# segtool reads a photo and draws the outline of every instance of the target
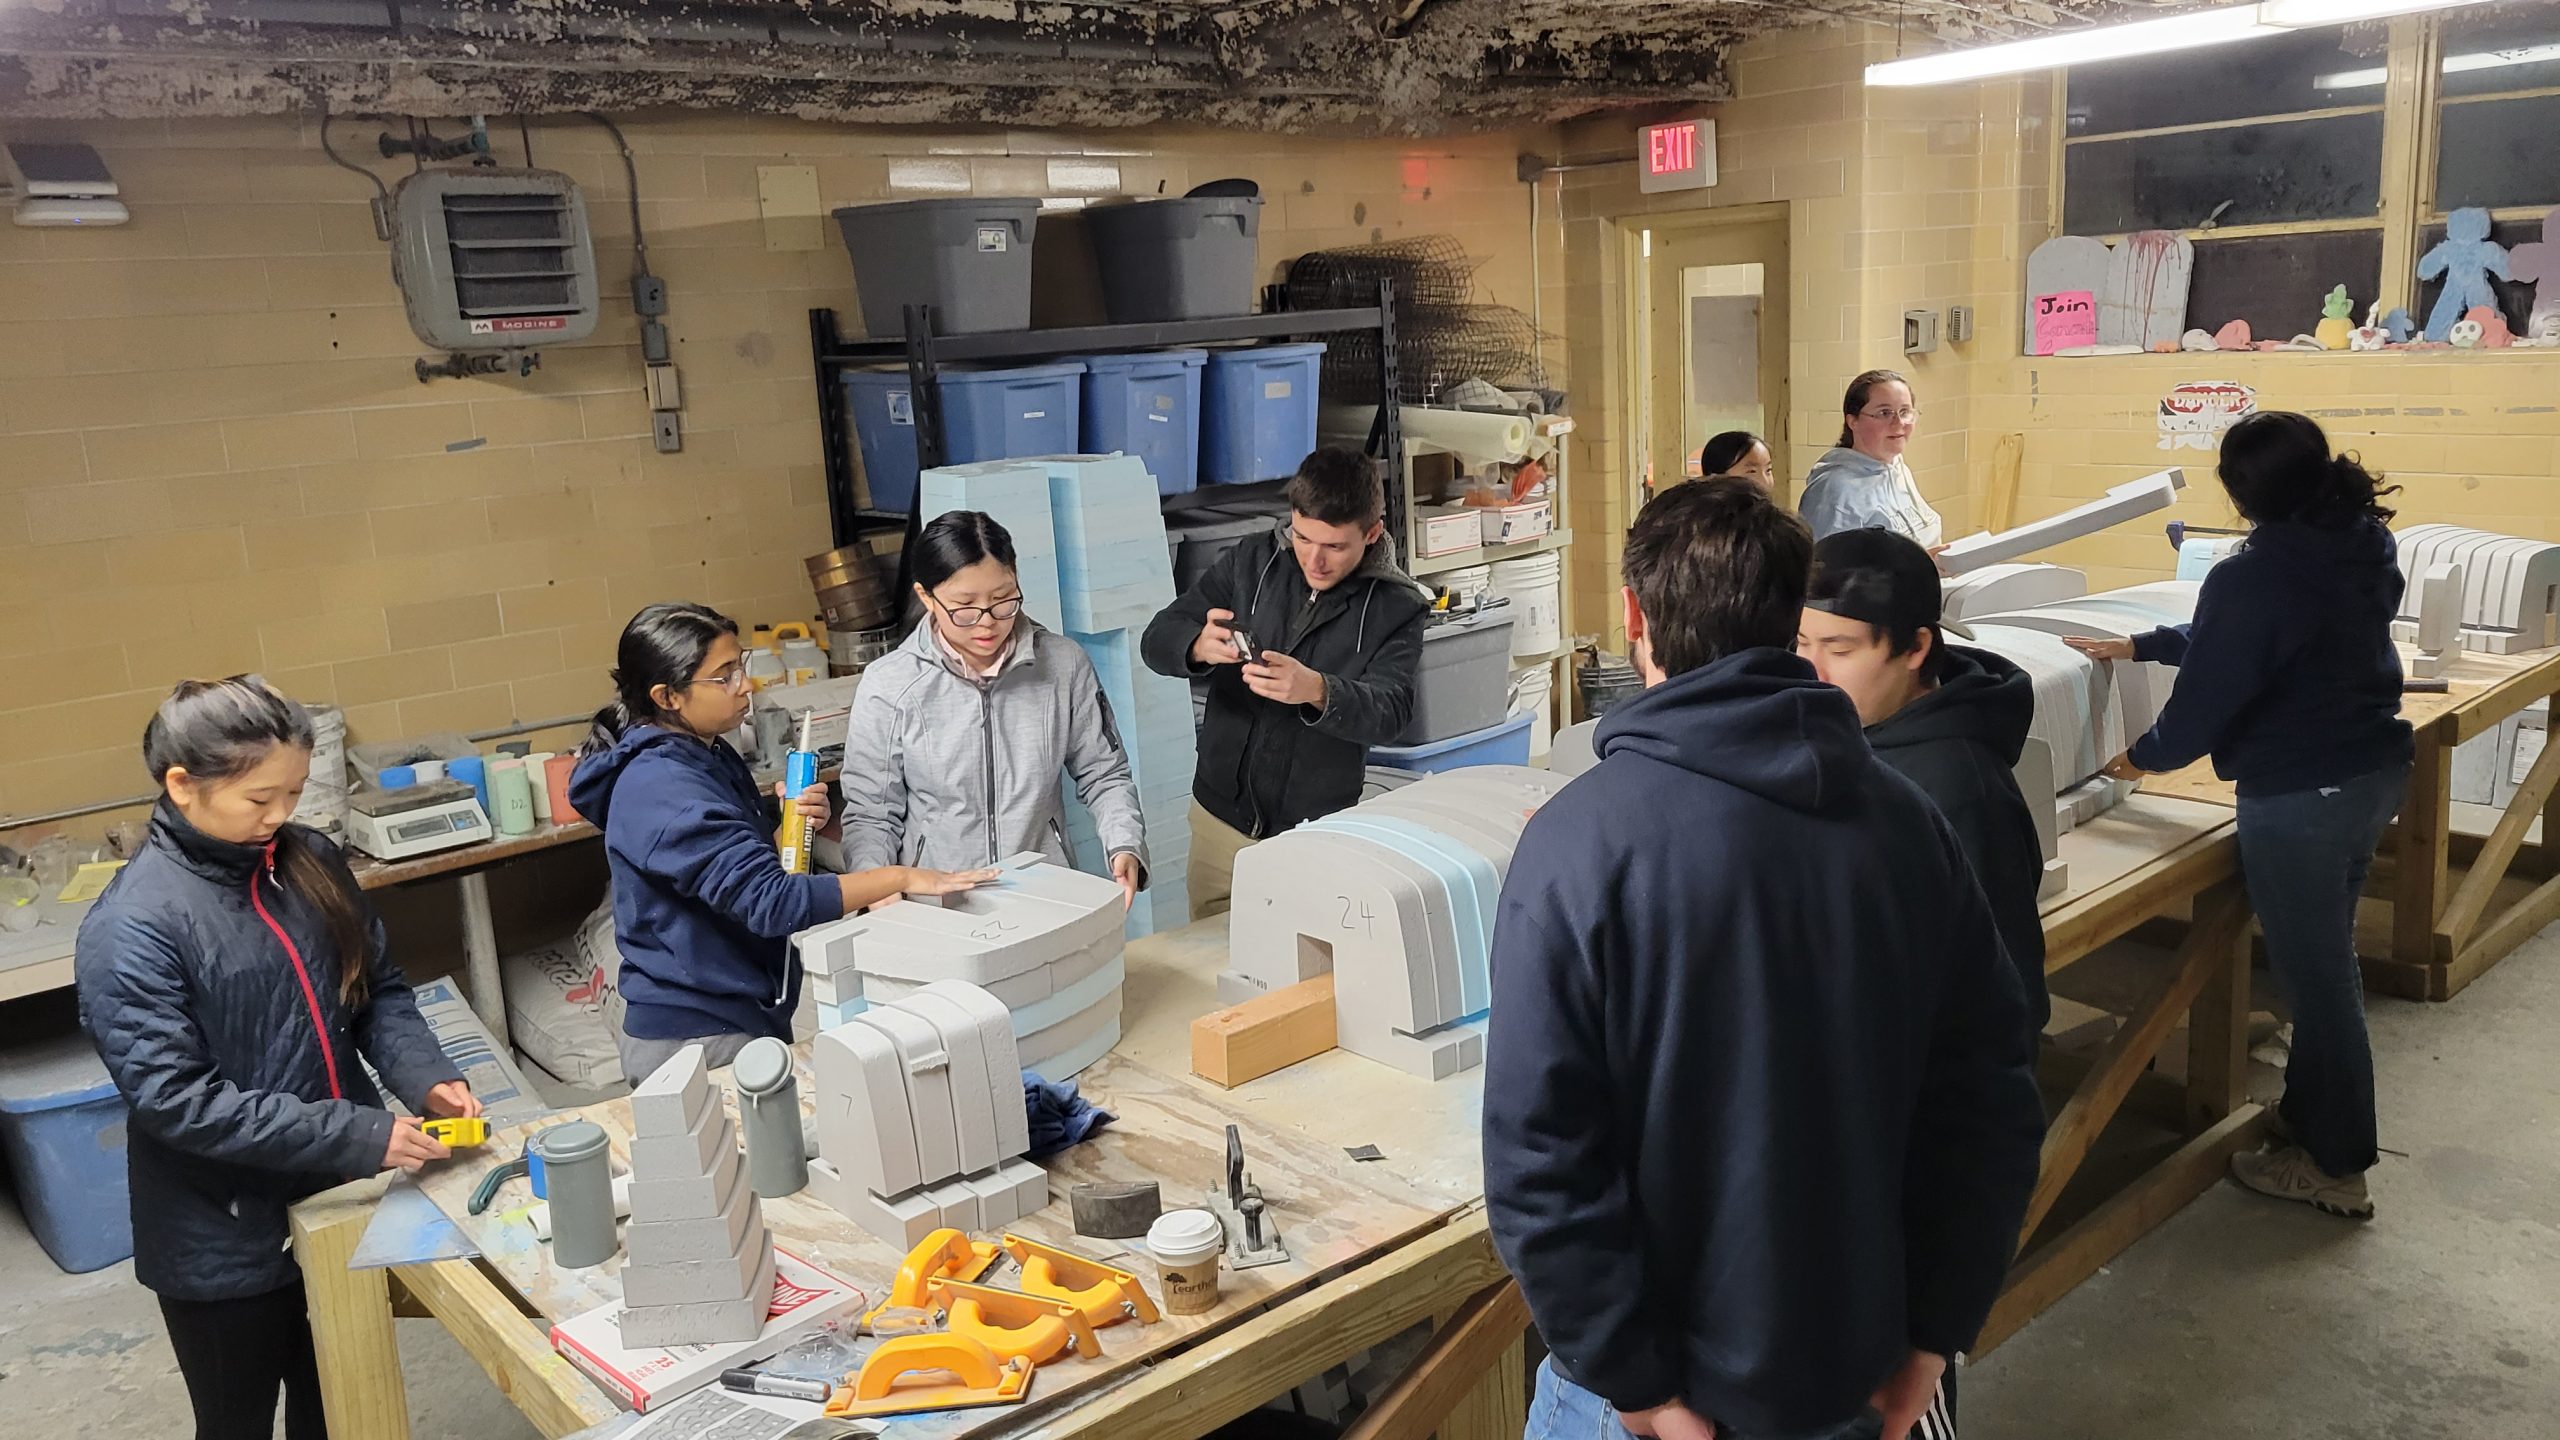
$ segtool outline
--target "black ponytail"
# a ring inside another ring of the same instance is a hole
[[[308,711],[254,677],[240,674],[221,681],[180,682],[146,725],[142,749],[147,771],[163,786],[171,769],[182,770],[195,781],[227,781],[257,766],[279,744],[310,751],[315,737]],[[319,913],[340,960],[338,995],[348,1009],[364,1002],[371,951],[370,928],[351,873],[304,827],[288,823],[275,834],[273,860],[283,885]]]
[[[2239,512],[2253,523],[2294,521],[2332,528],[2365,518],[2387,524],[2397,513],[2382,500],[2400,491],[2351,455],[2333,453],[2327,436],[2315,420],[2300,413],[2275,411],[2254,414],[2238,422],[2222,436],[2217,472]]]
[[[737,622],[706,606],[675,601],[646,606],[628,622],[617,643],[616,666],[611,675],[617,698],[597,712],[580,754],[594,754],[610,749],[629,728],[662,718],[652,692],[660,685],[679,689],[691,681],[719,635],[738,636]]]

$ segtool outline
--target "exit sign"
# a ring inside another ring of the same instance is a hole
[[[1642,127],[1639,132],[1637,154],[1641,192],[1648,193],[1713,187],[1717,180],[1714,121],[1707,118],[1695,118]]]

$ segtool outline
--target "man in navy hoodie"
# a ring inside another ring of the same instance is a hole
[[[2019,982],[1953,834],[1917,788],[1873,757],[1851,701],[1792,653],[1812,553],[1806,528],[1747,483],[1718,479],[1676,488],[1644,507],[1625,545],[1626,627],[1647,691],[1612,711],[1597,733],[1599,760],[1531,820],[1504,888],[1494,946],[1482,1146],[1492,1233],[1549,1347],[1529,1440],[1604,1432],[1607,1419],[1659,1438],[1901,1436],[1928,1411],[1945,1365],[1973,1341],[2007,1270],[2036,1170],[2044,1126]]]

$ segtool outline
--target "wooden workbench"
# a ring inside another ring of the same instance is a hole
[[[1052,1163],[1059,1179],[1155,1178],[1171,1204],[1217,1179],[1224,1123],[1242,1126],[1248,1156],[1298,1260],[1232,1276],[1227,1300],[1209,1318],[1103,1331],[1107,1360],[1044,1367],[1029,1406],[901,1422],[900,1433],[936,1440],[972,1434],[1191,1440],[1421,1321],[1446,1318],[1504,1284],[1481,1206],[1480,1071],[1432,1083],[1338,1050],[1225,1092],[1187,1073],[1189,1020],[1216,1007],[1213,977],[1225,957],[1221,921],[1132,944],[1122,1045],[1079,1080],[1120,1122]],[[2139,796],[2064,839],[2074,884],[2046,909],[2052,969],[2062,969],[2147,920],[2196,908],[2205,919],[2176,965],[2089,1073],[2049,1137],[2038,1210],[2052,1215],[2011,1278],[1985,1349],[2212,1182],[2229,1152],[2255,1140],[2258,1111],[2241,1102],[2246,976],[2237,970],[2236,863],[2227,809]],[[333,1433],[403,1440],[408,1410],[390,1325],[393,1285],[426,1307],[546,1435],[564,1435],[614,1414],[614,1404],[548,1348],[546,1323],[614,1295],[613,1265],[580,1274],[552,1271],[519,1220],[521,1186],[471,1228],[485,1258],[364,1271],[345,1269],[383,1183],[374,1179],[312,1197],[293,1212]],[[2192,1015],[2191,1134],[2162,1162],[2095,1206],[2067,1185],[2177,1019]],[[766,1206],[779,1242],[877,1291],[898,1255],[803,1194]],[[1514,1323],[1506,1345],[1470,1370],[1472,1388],[1436,1427],[1444,1440],[1514,1440],[1525,1418],[1523,1342]],[[429,1192],[449,1198],[522,1142],[512,1134],[493,1143],[491,1154],[428,1179]],[[1102,1256],[1113,1247],[1069,1234],[1064,1206],[1053,1205],[1021,1230]],[[628,1132],[625,1102],[585,1110],[620,1140]],[[1366,1144],[1385,1153],[1381,1162],[1350,1162],[1343,1149]]]
[[[2560,915],[2560,749],[2547,746],[2483,836],[2461,833],[2451,796],[2454,750],[2538,701],[2560,692],[2560,649],[2507,656],[2465,653],[2447,667],[2448,693],[2404,695],[2402,713],[2415,731],[2416,759],[2399,818],[2383,841],[2357,929],[2366,985],[2380,992],[2410,999],[2446,1000]],[[2233,788],[2202,762],[2183,771],[2145,778],[2142,791],[2227,806],[2234,803]],[[2524,843],[2537,820],[2542,821],[2538,844]]]

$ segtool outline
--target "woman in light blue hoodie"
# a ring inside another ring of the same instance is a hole
[[[1916,426],[1917,412],[1910,381],[1897,371],[1873,369],[1854,378],[1843,397],[1843,428],[1836,445],[1819,459],[1807,475],[1799,512],[1817,540],[1848,530],[1880,527],[1908,537],[1935,553],[1943,541],[1941,518],[1921,495],[1902,456]]]

